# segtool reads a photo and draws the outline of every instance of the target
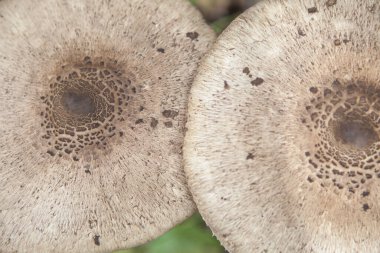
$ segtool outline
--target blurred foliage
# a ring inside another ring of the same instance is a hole
[[[248,8],[259,0],[188,0],[201,11],[207,21],[217,34],[219,34],[239,15],[246,9]]]
[[[218,34],[220,34],[239,14],[233,14],[221,18],[217,20],[210,24],[214,31]]]
[[[117,251],[113,253],[227,253],[215,237],[202,219],[198,213],[160,237],[148,243],[138,247],[126,250]],[[222,17],[214,21],[210,22],[210,25],[218,35],[241,13],[239,12],[235,12]],[[189,0],[192,4],[197,5],[199,0]]]
[[[211,232],[206,225],[199,214],[195,214],[189,219],[155,240],[139,247],[127,250],[113,252],[116,253],[222,253],[226,252],[214,236],[213,237]]]

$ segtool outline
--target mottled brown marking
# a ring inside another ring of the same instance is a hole
[[[164,122],[165,127],[170,128],[174,127],[173,126],[173,123],[170,121],[166,122]]]
[[[263,84],[264,83],[264,79],[263,79],[259,77],[255,79],[256,80],[251,81],[251,84],[254,86],[259,86]]]
[[[196,32],[190,32],[186,33],[186,36],[192,40],[196,40],[199,36],[200,35]]]
[[[329,7],[331,7],[335,5],[336,5],[337,1],[338,0],[329,0],[326,2],[326,6]]]
[[[226,90],[230,89],[230,87],[228,83],[226,82],[228,81],[224,81],[224,89]]]
[[[314,94],[318,93],[318,88],[314,87],[311,87],[309,90],[310,92]]]
[[[318,12],[318,8],[316,7],[311,7],[307,9],[307,10],[309,14],[313,14]]]
[[[98,235],[96,235],[93,237],[94,243],[96,246],[100,246],[100,236]]]
[[[298,28],[297,30],[299,35],[303,37],[307,35],[306,34],[305,32],[302,28]]]
[[[162,114],[165,118],[169,118],[174,119],[177,115],[178,117],[179,112],[174,110],[164,110],[162,113]]]
[[[248,153],[247,158],[246,156],[246,160],[252,160],[256,157],[252,154],[254,153]]]
[[[152,118],[151,121],[150,125],[152,128],[156,128],[156,127],[158,124],[158,120],[154,118]]]

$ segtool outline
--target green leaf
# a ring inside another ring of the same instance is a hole
[[[142,246],[132,249],[114,252],[117,253],[187,253],[224,253],[225,251],[206,225],[199,214],[195,214],[194,216],[157,239]]]
[[[212,23],[211,22],[211,26],[216,33],[218,34],[222,33],[225,28],[241,13],[235,13],[235,14],[223,17],[217,20]]]

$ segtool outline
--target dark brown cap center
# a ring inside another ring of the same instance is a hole
[[[92,153],[108,149],[108,144],[111,139],[118,134],[124,134],[116,126],[117,123],[125,120],[125,111],[137,91],[131,80],[124,75],[123,66],[117,64],[116,60],[109,59],[105,60],[101,58],[92,59],[87,55],[82,62],[78,61],[59,68],[56,78],[52,78],[46,93],[41,97],[43,105],[42,111],[39,113],[42,117],[41,125],[45,130],[42,138],[47,140],[48,149],[47,153],[53,156],[70,156],[75,161],[79,161],[84,149],[91,150]]]
[[[310,140],[312,144],[304,154],[312,172],[306,179],[310,182],[318,181],[321,187],[334,189],[334,192],[342,192],[349,197],[354,194],[362,197],[365,202],[368,195],[370,186],[374,180],[380,179],[380,171],[379,167],[380,161],[380,115],[380,90],[376,85],[358,80],[345,83],[335,79],[330,87],[319,88],[310,86],[311,98],[305,108],[307,117],[302,120],[313,136]]]
[[[62,99],[62,103],[65,109],[70,113],[82,116],[95,113],[96,109],[95,104],[93,100],[89,95],[89,94],[77,92],[78,91],[68,91],[63,94]]]
[[[370,146],[375,142],[379,141],[379,137],[376,132],[369,123],[361,120],[346,120],[338,123],[335,129],[335,138],[344,144],[347,144],[357,148],[365,148]]]

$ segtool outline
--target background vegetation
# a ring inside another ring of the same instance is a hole
[[[119,251],[114,253],[224,253],[226,252],[220,244],[206,225],[199,214],[195,214],[189,219],[157,239],[139,247],[127,250]]]
[[[136,248],[113,252],[116,253],[227,253],[214,236],[201,217],[198,212],[189,219],[183,223],[177,226],[170,231],[155,240]],[[207,21],[217,34],[219,34],[229,25],[231,21],[247,8],[253,4],[256,0],[188,0],[193,4],[201,11]]]

